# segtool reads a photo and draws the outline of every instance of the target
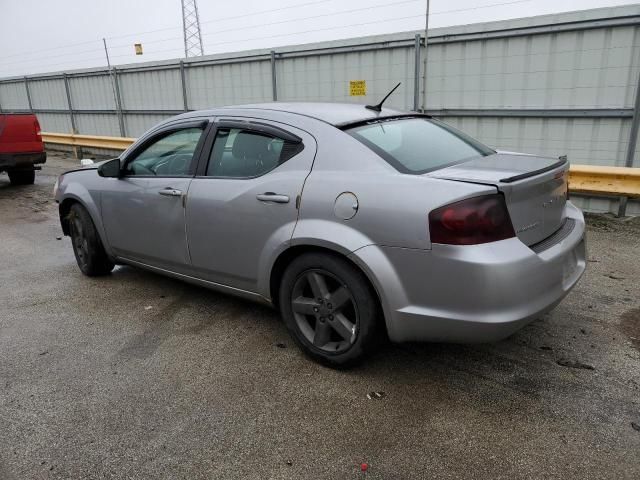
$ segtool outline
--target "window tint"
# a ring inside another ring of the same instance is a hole
[[[148,146],[131,161],[126,164],[125,171],[126,175],[135,175],[147,176],[151,175],[164,176],[186,176],[194,153],[203,130],[199,128],[187,128],[169,134],[165,136]]]
[[[442,123],[433,120],[422,118],[406,118],[378,122],[357,127],[346,131],[377,153],[401,172],[419,174],[460,162],[467,159],[478,156],[484,156],[494,153],[494,151],[462,133]]]
[[[302,143],[287,141],[261,132],[232,128],[222,128],[217,131],[206,174],[208,176],[235,178],[244,178],[260,176],[272,170],[301,151],[303,147]]]

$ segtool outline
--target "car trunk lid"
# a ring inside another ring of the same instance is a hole
[[[506,152],[500,152],[483,157],[477,157],[459,164],[425,174],[437,178],[495,186],[504,196],[514,228],[519,239],[527,245],[532,245],[545,239],[561,228],[564,220],[564,208],[567,198],[568,169],[569,165],[565,157],[551,158]]]

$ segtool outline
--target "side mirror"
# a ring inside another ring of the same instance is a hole
[[[97,170],[99,176],[109,178],[118,178],[121,176],[120,161],[119,157],[111,160],[107,161],[99,166]]]

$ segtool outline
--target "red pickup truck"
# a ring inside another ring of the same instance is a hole
[[[39,123],[35,115],[31,114],[0,114],[0,173],[4,171],[8,173],[11,184],[16,185],[33,184],[35,179],[35,170],[41,168],[35,166],[46,162],[46,156]]]

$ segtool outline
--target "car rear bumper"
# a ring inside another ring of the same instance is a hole
[[[31,153],[0,153],[0,170],[9,170],[32,169],[34,165],[41,164],[46,162],[46,152],[33,152]]]
[[[586,265],[585,256],[584,219],[582,213],[569,202],[565,214],[573,223],[572,231],[558,236],[557,241],[548,241],[535,251],[516,238],[475,246],[457,246],[434,244],[431,250],[424,250],[371,246],[365,247],[352,254],[354,260],[366,270],[381,297],[389,336],[393,342],[432,341],[469,343],[496,341],[506,337],[557,305],[575,285],[584,272]]]

